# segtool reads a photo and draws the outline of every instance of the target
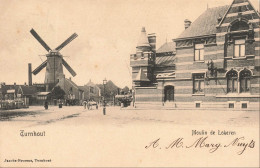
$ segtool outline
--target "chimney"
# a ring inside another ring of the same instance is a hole
[[[150,45],[153,52],[156,52],[156,37],[155,33],[151,33],[153,34],[148,34],[148,40]]]
[[[31,63],[29,63],[28,66],[28,85],[31,86],[32,86],[32,70]]]
[[[218,23],[220,23],[222,19],[222,17],[220,15],[217,20],[218,20]]]
[[[184,23],[185,29],[189,28],[192,22],[190,20],[186,19],[185,18]]]

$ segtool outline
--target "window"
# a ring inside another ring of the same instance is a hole
[[[247,103],[242,103],[242,107],[241,105],[242,108],[247,108]]]
[[[193,93],[195,94],[199,94],[204,93],[204,74],[194,74],[193,77]]]
[[[234,108],[234,103],[229,103],[229,108]]]
[[[251,72],[248,70],[244,70],[240,72],[240,91],[241,93],[246,92],[250,92],[250,84]]]
[[[245,39],[238,39],[240,40],[235,40],[234,47],[234,58],[245,57]]]
[[[227,92],[230,93],[237,92],[237,88],[238,80],[237,82],[238,77],[238,73],[236,71],[232,70],[228,72],[227,75]]]
[[[249,25],[244,21],[238,21],[234,23],[233,23],[231,27],[230,28],[231,33],[233,31],[249,30],[247,29],[249,29]]]
[[[197,61],[204,61],[204,45],[202,44],[195,44],[195,55],[194,60]]]
[[[200,103],[196,103],[196,108],[200,108]]]

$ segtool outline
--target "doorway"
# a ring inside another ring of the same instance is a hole
[[[173,102],[174,100],[174,86],[165,86],[164,89],[164,101],[167,102]]]

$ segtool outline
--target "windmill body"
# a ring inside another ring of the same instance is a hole
[[[30,32],[48,52],[46,55],[46,57],[47,59],[32,72],[35,75],[39,73],[40,71],[46,67],[46,70],[44,83],[49,86],[55,86],[60,80],[61,79],[65,77],[64,73],[63,72],[63,66],[70,72],[72,76],[76,76],[76,74],[75,72],[63,58],[63,57],[59,51],[74,39],[78,36],[76,33],[72,34],[68,39],[63,42],[63,43],[53,50],[46,44],[36,32],[32,29]]]
[[[50,53],[46,55],[47,59],[47,64],[46,68],[45,79],[44,83],[48,84],[53,83],[57,83],[60,79],[60,78],[64,77],[62,61],[62,57],[60,53],[59,52],[55,52],[51,51]]]

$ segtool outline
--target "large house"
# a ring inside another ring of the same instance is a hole
[[[175,108],[213,108],[258,109],[260,94],[259,90],[260,78],[260,34],[259,36],[260,25],[259,21],[260,15],[248,0],[234,0],[231,5],[212,8],[208,9],[193,22],[185,20],[185,28],[178,38],[173,39],[173,43],[166,43],[155,52],[155,36],[147,34],[143,27],[140,38],[136,49],[136,53],[131,55],[132,76],[134,96],[134,106],[138,108],[142,106],[165,106]]]

